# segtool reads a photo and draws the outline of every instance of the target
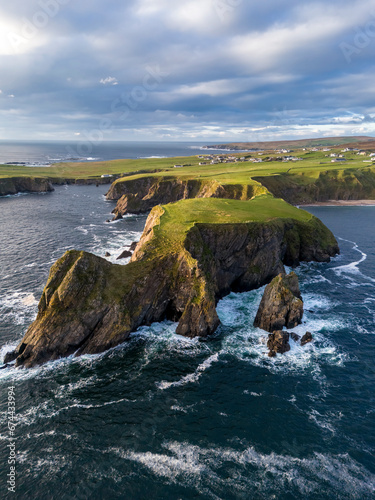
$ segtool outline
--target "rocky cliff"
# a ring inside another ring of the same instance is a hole
[[[163,207],[157,206],[151,211],[142,237],[136,248],[130,263],[125,266],[114,265],[87,252],[69,251],[51,268],[50,275],[39,304],[38,315],[15,351],[7,356],[6,362],[16,359],[17,366],[29,367],[72,354],[97,353],[122,343],[140,326],[167,319],[178,321],[177,333],[190,337],[210,335],[218,327],[219,321],[215,308],[217,301],[231,291],[244,291],[259,287],[284,270],[284,264],[297,264],[302,260],[327,261],[339,251],[335,238],[319,220],[307,213],[291,207],[281,200],[265,197],[248,202],[224,200],[186,200]],[[269,217],[270,210],[280,215]]]
[[[54,189],[51,183],[48,179],[44,178],[22,177],[12,177],[10,178],[0,178],[0,196],[13,195],[18,193],[27,192],[36,193],[53,191]]]
[[[375,199],[375,171],[371,168],[364,168],[366,169],[331,170],[320,172],[316,178],[306,176],[299,174],[286,173],[272,176],[258,177],[253,178],[260,183],[271,192],[274,196],[282,198],[295,205],[332,200],[350,200]]]
[[[222,198],[242,200],[248,200],[257,195],[267,193],[266,189],[256,182],[245,184],[223,184],[211,179],[181,179],[177,177],[169,176],[143,176],[132,179],[123,178],[114,182],[106,195],[108,200],[117,200],[116,208],[113,211],[116,217],[122,216],[127,213],[131,213],[135,214],[149,212],[155,205],[175,202],[183,199],[200,198]]]

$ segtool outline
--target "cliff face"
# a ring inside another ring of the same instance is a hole
[[[14,177],[10,178],[0,178],[0,196],[13,195],[18,193],[27,192],[36,193],[45,192],[49,192],[54,190],[51,183],[48,179],[43,178],[21,177]]]
[[[375,172],[371,169],[332,171],[321,172],[315,180],[304,179],[303,175],[281,174],[276,176],[260,177],[253,177],[271,192],[274,196],[282,198],[295,205],[300,204],[332,200],[348,200],[375,199]]]
[[[122,178],[113,182],[107,194],[107,200],[117,200],[116,208],[112,211],[116,217],[122,216],[127,213],[146,213],[156,205],[179,201],[184,199],[201,198],[222,198],[238,200],[249,200],[262,194],[271,193],[275,196],[295,205],[320,201],[341,200],[375,199],[375,170],[368,168],[363,169],[331,170],[319,172],[317,177],[302,174],[284,173],[277,175],[258,177],[248,177],[247,184],[232,184],[220,183],[212,179],[182,179],[177,176],[142,176],[128,179]]]
[[[218,327],[219,321],[215,308],[217,300],[232,291],[244,291],[259,287],[284,270],[283,264],[296,264],[301,260],[327,261],[339,251],[336,240],[327,228],[315,216],[302,221],[294,219],[276,219],[265,222],[251,222],[231,224],[193,224],[179,239],[164,241],[169,235],[170,225],[163,228],[164,220],[167,215],[162,207],[155,207],[150,214],[144,233],[129,264],[125,266],[114,265],[87,252],[69,251],[51,269],[49,278],[39,304],[38,316],[15,351],[7,356],[6,362],[16,358],[16,365],[28,367],[73,354],[97,353],[120,344],[139,326],[166,319],[178,321],[177,333],[190,337],[210,335]]]
[[[190,179],[186,180],[173,177],[141,177],[134,179],[120,179],[112,184],[110,189],[106,195],[108,200],[118,200],[116,207],[113,212],[116,216],[131,213],[135,214],[148,212],[156,205],[174,202],[185,199],[198,198],[222,198],[242,200],[249,200],[254,196],[259,194],[266,193],[266,189],[255,182],[251,185],[233,184],[221,184],[216,181],[210,180]]]

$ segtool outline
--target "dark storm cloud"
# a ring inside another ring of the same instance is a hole
[[[104,119],[111,125],[106,131],[107,139],[161,139],[198,138],[214,140],[250,140],[277,137],[370,133],[374,131],[375,66],[372,61],[375,50],[375,8],[370,1],[299,2],[295,1],[187,0],[183,2],[168,0],[134,0],[123,3],[119,1],[83,0],[14,0],[0,8],[1,119],[0,131],[2,138],[73,138],[87,131],[99,129]]]

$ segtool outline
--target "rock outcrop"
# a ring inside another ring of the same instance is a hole
[[[291,338],[297,344],[300,340],[300,345],[303,347],[308,343],[313,341],[312,333],[308,332],[302,338],[298,335],[293,332],[283,331],[278,330],[268,335],[267,346],[269,349],[268,357],[275,357],[277,353],[283,354],[287,352],[291,349],[289,341]]]
[[[123,250],[121,254],[118,256],[116,260],[118,260],[128,258],[132,256],[132,252],[128,250]]]
[[[284,327],[289,328],[293,328],[301,324],[303,315],[303,303],[300,292],[298,278],[294,271],[288,275],[280,274],[272,280],[265,289],[254,323],[255,326],[272,333],[283,329]]]
[[[145,176],[134,179],[121,178],[113,183],[106,196],[108,200],[117,200],[117,204],[113,212],[114,216],[113,220],[117,220],[127,213],[137,214],[149,212],[155,205],[174,202],[185,199],[198,198],[222,198],[244,200],[248,200],[257,194],[266,193],[266,189],[256,182],[248,185],[234,184],[228,184],[224,185],[212,180],[190,179],[186,180],[175,177],[170,177],[165,176]]]
[[[19,193],[37,193],[48,192],[55,191],[49,179],[44,178],[22,177],[12,177],[10,178],[0,178],[0,196],[13,195]]]
[[[289,333],[286,331],[276,331],[268,336],[267,346],[269,349],[268,357],[274,357],[278,353],[282,354],[290,350],[289,337]]]
[[[29,367],[72,354],[98,353],[124,342],[139,326],[166,319],[177,321],[177,333],[191,337],[206,336],[214,332],[220,323],[215,309],[217,301],[231,291],[246,291],[264,285],[284,270],[284,264],[298,264],[300,260],[327,261],[338,252],[337,243],[332,234],[319,220],[307,214],[300,219],[282,218],[266,219],[262,222],[220,223],[214,224],[189,222],[191,215],[181,203],[190,205],[190,200],[164,207],[156,206],[150,213],[141,239],[137,246],[129,264],[121,266],[86,252],[69,251],[51,267],[50,275],[39,304],[37,317],[14,352],[8,355],[5,362],[16,358],[16,365]],[[226,205],[239,218],[238,211],[245,204],[244,218],[250,218],[252,202],[233,202],[220,200],[220,205],[208,199],[206,204],[214,211],[214,220],[220,220],[218,208]],[[301,218],[299,210],[285,205],[286,214],[291,211]],[[262,206],[268,207],[276,201],[267,198],[261,201]],[[177,223],[172,214],[177,218],[186,214],[186,218]],[[283,202],[279,201],[276,206],[284,208]],[[255,212],[260,206],[257,201]],[[221,220],[227,219],[224,213]]]
[[[306,332],[303,336],[301,340],[301,345],[303,346],[307,344],[308,343],[312,342],[313,340],[312,334],[310,332]]]
[[[375,199],[375,169],[371,168],[365,168],[339,171],[331,170],[320,172],[317,178],[311,177],[312,178],[305,177],[301,174],[283,173],[279,175],[260,177],[255,177],[252,179],[259,182],[275,196],[295,205],[305,204],[317,202],[323,202],[331,200],[348,200]]]

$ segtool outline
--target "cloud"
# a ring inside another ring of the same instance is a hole
[[[98,129],[104,119],[112,125],[105,133],[105,139],[206,140],[248,140],[278,137],[299,137],[310,134],[367,133],[374,132],[375,65],[373,61],[375,37],[369,36],[348,62],[340,47],[342,43],[354,44],[359,31],[367,32],[369,22],[375,22],[372,1],[331,0],[328,4],[313,0],[294,0],[258,2],[223,0],[189,0],[182,2],[167,0],[130,0],[122,4],[115,0],[85,0],[62,3],[55,15],[49,17],[43,26],[35,26],[35,20],[43,2],[15,0],[0,6],[0,62],[2,69],[2,88],[4,96],[16,95],[17,99],[2,99],[1,118],[9,124],[4,138],[65,137]],[[9,32],[25,38],[16,51],[10,42]],[[155,73],[150,78],[150,67]]]
[[[110,76],[103,79],[103,77],[100,81],[100,83],[104,85],[118,85],[118,80],[114,77],[113,77]]]

